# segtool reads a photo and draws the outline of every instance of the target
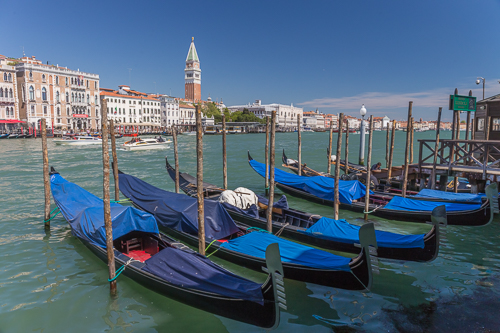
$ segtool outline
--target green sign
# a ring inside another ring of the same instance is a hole
[[[450,97],[449,110],[460,111],[475,112],[476,110],[476,97],[469,96],[455,95],[450,95]]]

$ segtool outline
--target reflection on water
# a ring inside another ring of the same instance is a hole
[[[59,215],[51,221],[51,229],[46,232],[43,226],[43,194],[41,140],[2,140],[0,147],[0,177],[2,229],[0,236],[0,332],[65,332],[72,328],[76,331],[149,332],[179,331],[200,332],[254,332],[263,330],[198,310],[154,293],[124,276],[118,279],[118,298],[110,298],[106,264],[99,260],[74,236],[65,220]],[[500,242],[500,219],[496,218],[492,225],[481,227],[448,226],[444,232],[439,257],[431,263],[420,263],[379,260],[380,274],[375,276],[372,290],[366,293],[343,290],[294,281],[286,280],[287,311],[282,312],[281,322],[277,332],[381,332],[449,332],[496,331],[500,325],[498,316],[492,315],[499,307],[500,255],[498,249]],[[49,162],[67,179],[80,185],[98,196],[102,196],[102,164],[100,147],[73,147],[55,146],[49,139]],[[242,185],[262,194],[265,181],[247,165],[247,149],[258,161],[264,161],[264,135],[228,135],[228,184],[231,189]],[[173,162],[173,149],[137,152],[118,151],[120,169],[164,189],[173,190],[175,186],[165,171],[165,155]],[[314,169],[326,171],[326,148],[328,144],[328,133],[307,133],[302,138],[302,160]],[[221,136],[205,136],[204,141],[204,180],[217,185],[222,185]],[[179,136],[180,171],[196,174],[196,145],[194,136]],[[379,229],[409,234],[424,233],[430,229],[429,225],[385,220],[371,216]],[[290,158],[295,158],[297,148],[296,133],[278,133],[276,141],[278,155],[284,148]],[[297,198],[289,197],[290,206],[333,218],[333,208],[322,206]],[[218,263],[238,274],[262,283],[266,275],[213,258]],[[374,132],[374,160],[385,161],[385,132]],[[341,217],[360,226],[362,214],[341,210]],[[356,161],[358,149],[356,138],[350,138],[351,161]],[[404,149],[398,145],[395,150],[395,164],[402,162]],[[432,138],[433,132],[415,133],[415,139]],[[404,142],[404,132],[396,132],[397,136]]]

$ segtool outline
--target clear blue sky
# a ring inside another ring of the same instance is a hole
[[[222,99],[226,105],[246,104],[260,98],[263,103],[295,104],[306,111],[316,109],[328,113],[344,112],[351,115],[359,115],[359,109],[364,102],[370,114],[398,119],[405,119],[409,99],[414,101],[413,113],[416,118],[435,119],[438,107],[443,106],[445,119],[451,119],[447,106],[448,95],[457,87],[462,95],[472,89],[474,96],[482,98],[482,87],[475,84],[476,76],[486,77],[486,96],[500,93],[500,24],[500,0],[467,1],[463,0],[445,1],[382,1],[197,1],[35,1],[4,1],[0,13],[0,54],[20,58],[23,45],[26,54],[51,63],[100,75],[101,87],[115,88],[120,84],[129,84],[138,91],[165,93],[184,98],[184,65],[191,39],[194,35],[202,71],[202,98]]]

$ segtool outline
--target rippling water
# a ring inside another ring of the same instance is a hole
[[[43,191],[41,140],[0,140],[0,183],[2,232],[0,236],[0,332],[62,332],[75,331],[146,332],[225,332],[255,332],[257,328],[195,309],[152,292],[126,277],[118,278],[118,297],[110,298],[106,264],[100,261],[72,235],[69,226],[61,215],[52,220],[50,231],[45,231],[43,225],[44,196]],[[336,332],[447,332],[498,331],[500,327],[498,312],[500,305],[499,270],[500,218],[484,227],[448,226],[438,259],[430,263],[420,263],[380,260],[380,274],[375,276],[372,290],[367,293],[355,292],[286,280],[288,310],[282,312],[278,332]],[[49,161],[65,178],[102,197],[102,159],[100,146],[74,147],[55,146],[49,139]],[[230,188],[245,186],[261,194],[265,181],[248,166],[246,155],[248,149],[254,158],[263,162],[264,134],[228,135],[228,184]],[[138,152],[118,151],[120,169],[164,189],[173,190],[174,186],[165,170],[165,155],[173,160],[173,149]],[[302,160],[315,169],[326,171],[328,133],[302,133],[303,155]],[[222,186],[221,136],[204,136],[204,180]],[[180,170],[196,174],[196,145],[194,136],[179,136]],[[378,228],[405,233],[423,233],[431,228],[426,225],[389,221],[372,217]],[[277,133],[277,161],[280,161],[282,149],[286,149],[288,157],[295,158],[297,146],[296,133]],[[289,196],[290,206],[331,217],[333,209]],[[385,132],[374,132],[373,162],[385,160]],[[266,275],[213,258],[232,271],[262,283]],[[405,133],[397,132],[395,163],[402,163]],[[357,162],[359,135],[350,135],[350,160]],[[341,210],[341,217],[359,225],[363,215]],[[415,133],[416,138],[433,138],[435,132]]]

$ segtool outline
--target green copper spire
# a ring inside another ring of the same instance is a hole
[[[199,60],[196,49],[194,43],[194,37],[192,37],[192,41],[188,53],[186,60],[186,62],[193,61],[199,62]]]

